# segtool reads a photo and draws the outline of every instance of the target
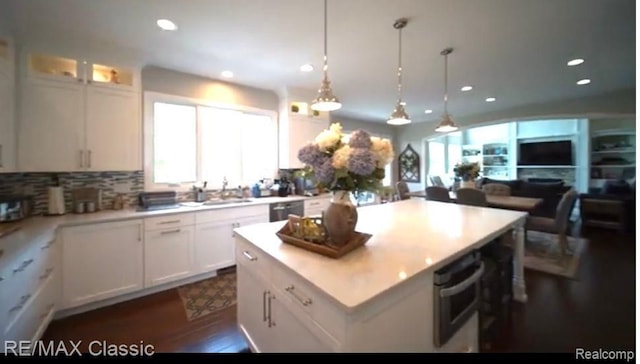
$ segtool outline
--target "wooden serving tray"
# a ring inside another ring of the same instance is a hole
[[[316,243],[308,241],[292,236],[292,232],[290,229],[290,224],[286,223],[276,234],[283,242],[289,244],[335,259],[339,258],[354,250],[362,246],[373,236],[370,234],[355,232],[352,239],[344,245],[338,245],[334,243],[329,239],[323,242]]]

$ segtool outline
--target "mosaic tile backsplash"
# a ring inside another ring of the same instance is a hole
[[[133,172],[83,172],[61,173],[16,173],[0,174],[0,195],[15,194],[24,194],[33,196],[34,202],[32,213],[36,215],[46,213],[48,209],[48,188],[54,185],[54,176],[58,177],[59,185],[63,188],[66,208],[67,211],[73,211],[71,193],[72,189],[83,187],[90,187],[102,189],[102,206],[97,206],[98,209],[111,209],[114,197],[119,193],[123,193],[129,205],[136,205],[138,201],[138,194],[144,190],[144,174],[142,170]]]

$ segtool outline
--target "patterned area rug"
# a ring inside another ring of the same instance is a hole
[[[219,271],[217,276],[176,288],[180,296],[188,320],[191,321],[236,304],[236,272],[234,270],[223,273]]]
[[[581,256],[586,248],[588,241],[582,238],[568,237],[569,249],[568,255],[563,255],[558,241],[557,235],[542,232],[532,231],[527,231],[527,240],[525,244],[525,253],[524,264],[525,268],[548,273],[572,279],[577,280]]]

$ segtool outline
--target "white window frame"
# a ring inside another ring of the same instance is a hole
[[[154,104],[156,102],[189,106],[198,107],[211,107],[249,113],[270,117],[273,124],[273,133],[272,138],[275,144],[275,156],[273,168],[275,176],[278,169],[278,120],[276,111],[263,109],[240,105],[221,103],[205,99],[193,98],[169,94],[150,91],[145,91],[143,99],[143,114],[144,122],[143,126],[144,144],[143,152],[144,168],[144,187],[146,191],[160,191],[171,190],[182,192],[192,190],[193,182],[186,182],[178,184],[160,183],[154,183],[154,140],[153,136],[154,114]],[[202,137],[200,134],[200,122],[198,109],[196,109],[196,151],[196,181],[202,181],[201,152]],[[209,181],[206,189],[220,189],[222,186],[222,181]]]

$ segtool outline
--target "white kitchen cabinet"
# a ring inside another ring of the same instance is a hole
[[[63,281],[62,304],[65,309],[143,289],[143,220],[128,220],[126,221],[95,224],[63,228],[61,234],[63,245]]]
[[[145,250],[144,259],[145,281],[145,288],[151,287],[185,278],[194,274],[194,226],[190,225],[157,230],[149,230],[145,231]]]
[[[198,273],[203,273],[223,268],[234,265],[234,236],[233,229],[236,223],[228,220],[224,220],[219,222],[212,222],[200,224],[196,226],[195,245],[195,268]]]
[[[308,143],[314,141],[317,135],[329,127],[329,116],[322,114],[319,116],[312,116],[294,113],[289,112],[281,116],[279,122],[279,164],[280,168],[302,168],[304,165],[298,160],[298,151]]]
[[[15,98],[15,83],[13,53],[13,48],[11,42],[7,39],[0,37],[0,172],[11,172],[15,171],[16,158],[15,147]]]
[[[328,208],[331,202],[331,196],[329,195],[326,197],[320,197],[304,200],[304,216],[321,216],[324,211]]]
[[[237,207],[225,209],[202,212],[196,214],[195,255],[195,271],[198,273],[204,273],[235,265],[235,236],[234,229],[243,226],[269,221],[268,205],[255,205],[257,206]]]
[[[20,171],[120,171],[141,169],[141,136],[140,95],[132,70],[125,72],[118,67],[119,77],[128,82],[112,83],[105,75],[106,70],[96,72],[96,65],[68,58],[26,52],[22,58],[20,110],[21,110],[18,132],[18,167]]]

